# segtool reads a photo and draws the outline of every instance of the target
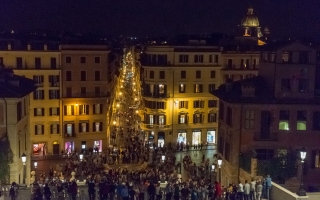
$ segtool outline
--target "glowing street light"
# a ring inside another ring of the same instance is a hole
[[[116,121],[113,121],[113,125],[116,125]]]
[[[38,163],[36,162],[34,162],[34,167],[37,168]]]
[[[83,159],[83,154],[81,154],[79,156],[81,162]]]

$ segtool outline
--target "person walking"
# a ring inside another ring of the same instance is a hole
[[[262,200],[262,193],[263,187],[260,180],[259,182],[258,180],[256,187],[256,200]]]
[[[91,179],[87,182],[88,186],[88,188],[89,200],[95,200],[95,182],[92,176]]]
[[[75,180],[73,180],[70,187],[72,188],[70,188],[71,194],[71,198],[72,200],[76,200],[77,196],[78,188],[77,184]]]
[[[156,191],[156,189],[153,183],[151,182],[148,187],[147,189],[149,197],[150,200],[154,200]]]
[[[250,184],[250,200],[255,200],[256,198],[255,199],[256,195],[256,182],[252,177],[252,180]]]
[[[170,181],[166,186],[165,190],[166,192],[166,200],[171,200],[172,199],[173,191],[172,183]]]
[[[174,200],[179,200],[180,198],[180,192],[179,185],[177,184],[175,184],[174,189],[174,195],[173,193],[174,197]]]
[[[17,198],[17,189],[15,181],[14,183],[13,181],[9,190],[9,195],[11,199],[12,200],[16,200]]]
[[[219,182],[215,181],[215,193],[214,197],[215,195],[215,200],[220,200],[222,197],[222,192],[223,194],[221,184]]]
[[[250,192],[250,185],[246,179],[245,182],[245,183],[243,191],[244,200],[249,200]]]
[[[240,180],[238,185],[237,192],[237,196],[238,200],[243,200],[243,194],[244,190],[243,185]]]
[[[45,199],[47,200],[51,200],[51,191],[48,185],[48,183],[46,183],[44,189],[43,187]]]

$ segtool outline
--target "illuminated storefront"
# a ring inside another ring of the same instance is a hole
[[[65,153],[69,154],[73,152],[72,151],[74,150],[74,142],[70,142],[72,141],[68,142],[65,142]]]
[[[165,138],[165,133],[163,132],[158,132],[158,147],[163,147],[164,146]]]
[[[207,132],[207,143],[210,144],[215,144],[216,142],[216,133],[215,129],[208,129]]]
[[[187,141],[186,136],[186,132],[184,131],[182,131],[178,133],[177,141],[180,145],[180,143],[186,144]]]
[[[46,149],[46,144],[44,143],[36,143],[38,144],[33,144],[33,155],[37,155],[42,156],[45,152],[46,154],[46,150],[45,147]]]
[[[193,130],[192,135],[192,145],[196,145],[201,144],[201,131],[199,130]]]
[[[94,145],[93,146],[95,152],[102,152],[102,140],[96,140],[98,141],[94,141]]]

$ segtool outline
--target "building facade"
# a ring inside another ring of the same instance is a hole
[[[223,165],[223,184],[227,184],[231,182],[238,182],[240,175],[240,164],[241,155],[249,153],[258,159],[258,169],[255,171],[259,171],[259,163],[263,163],[273,158],[285,155],[289,152],[297,152],[304,147],[307,149],[307,155],[305,167],[309,168],[304,181],[307,185],[318,184],[319,180],[315,179],[319,174],[319,146],[318,142],[320,139],[319,130],[319,121],[320,105],[319,97],[315,95],[315,73],[317,66],[316,51],[308,46],[298,43],[291,43],[284,46],[267,45],[261,53],[259,68],[259,76],[249,79],[233,82],[228,82],[213,93],[219,100],[219,125],[218,150],[224,160]]]
[[[160,146],[179,143],[192,145],[203,144],[216,144],[217,116],[217,99],[210,94],[220,83],[221,55],[219,47],[199,45],[201,46],[147,46],[145,51],[141,56],[141,70],[142,94],[144,109],[139,111],[142,118],[141,128],[145,131],[145,141],[152,146],[154,144]]]
[[[14,75],[13,70],[5,67],[1,64],[0,71],[0,132],[1,148],[4,148],[4,144],[9,140],[11,151],[7,149],[2,149],[1,154],[1,159],[7,158],[7,162],[9,163],[9,176],[6,178],[7,182],[15,182],[28,184],[30,167],[31,159],[31,153],[29,121],[29,97],[36,88],[32,80],[20,76]],[[21,155],[26,155],[26,163],[22,163]],[[2,166],[6,162],[2,159]],[[2,155],[5,153],[6,151],[6,155]]]

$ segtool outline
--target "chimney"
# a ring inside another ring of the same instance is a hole
[[[28,51],[32,50],[31,49],[31,45],[32,44],[28,43],[27,48]]]
[[[242,97],[254,97],[255,95],[255,86],[248,84],[242,84],[241,87]]]
[[[44,44],[44,51],[47,51],[47,44]]]
[[[7,46],[8,50],[12,50],[12,46],[11,43],[7,43],[9,44]]]

